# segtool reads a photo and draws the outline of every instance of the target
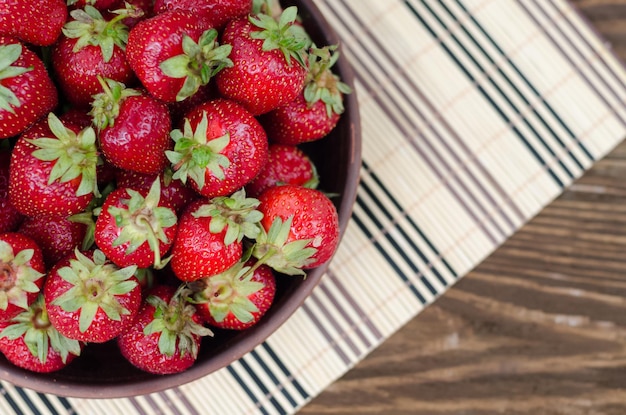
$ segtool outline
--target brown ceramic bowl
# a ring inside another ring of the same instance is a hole
[[[208,338],[203,342],[198,360],[192,368],[180,374],[159,376],[139,371],[126,362],[118,352],[114,341],[100,345],[92,344],[85,348],[82,355],[61,371],[51,374],[37,374],[15,367],[0,356],[0,379],[41,392],[73,397],[90,398],[116,398],[150,393],[181,385],[198,379],[228,365],[260,344],[290,317],[318,284],[326,269],[327,265],[309,271],[306,278],[280,276],[278,292],[273,306],[256,326],[241,332],[235,332],[216,330],[214,338]],[[356,97],[355,93],[345,97],[345,111],[338,125],[331,134],[317,142],[302,147],[315,162],[321,178],[320,190],[339,195],[333,199],[338,210],[342,236],[350,217],[358,183],[361,158],[361,143],[359,114]],[[311,0],[290,0],[283,2],[283,6],[296,5],[305,27],[317,45],[321,46],[340,43],[337,35]],[[354,75],[343,54],[335,66],[335,72],[350,86],[354,87]]]

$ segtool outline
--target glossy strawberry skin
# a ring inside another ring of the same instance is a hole
[[[316,180],[316,173],[312,162],[308,156],[302,150],[296,146],[290,145],[270,144],[268,150],[268,161],[258,175],[246,185],[247,194],[251,197],[257,197],[265,190],[270,187],[283,184],[289,184],[302,186]]]
[[[10,166],[9,198],[14,207],[23,214],[27,216],[33,216],[44,214],[67,216],[81,212],[86,208],[93,198],[93,193],[77,197],[76,192],[80,183],[80,177],[66,182],[56,181],[48,185],[48,180],[55,162],[41,161],[31,154],[38,148],[26,140],[44,137],[51,137],[52,135],[46,119],[42,119],[35,124],[18,139],[13,149]],[[76,132],[81,131],[78,127],[65,121],[66,127]]]
[[[144,300],[140,309],[132,325],[117,337],[116,341],[121,354],[132,364],[142,370],[157,374],[169,374],[181,372],[192,366],[197,358],[188,352],[181,356],[177,345],[176,352],[171,356],[163,355],[159,349],[159,333],[153,333],[149,335],[144,335],[144,328],[154,319],[155,307]],[[162,299],[166,302],[170,301],[174,294],[176,288],[166,285],[157,285],[149,291],[147,295],[153,295]],[[194,340],[200,348],[201,338],[198,336],[194,336]],[[197,323],[200,319],[198,315],[192,316]]]
[[[280,217],[284,223],[291,215],[293,218],[291,228],[287,241],[312,239],[307,247],[317,248],[317,252],[311,257],[315,260],[303,268],[306,269],[314,268],[330,260],[335,251],[339,241],[339,226],[337,210],[330,199],[321,191],[293,185],[284,185],[272,187],[263,192],[257,199],[261,202],[258,210],[264,214],[261,224],[267,232],[275,218]]]
[[[184,83],[184,79],[170,77],[164,74],[158,65],[172,57],[183,54],[182,42],[183,34],[189,35],[196,43],[203,32],[210,28],[195,16],[192,12],[181,10],[171,10],[141,21],[132,28],[129,34],[126,50],[127,60],[144,87],[156,98],[165,102],[175,102],[177,95]]]
[[[339,120],[340,115],[334,112],[329,116],[326,109],[326,104],[320,100],[310,105],[306,101],[303,94],[299,94],[295,100],[268,113],[263,116],[261,121],[272,143],[296,145],[317,140],[323,138],[333,130]]]
[[[113,165],[119,168],[149,174],[158,174],[169,164],[165,153],[173,144],[169,136],[171,128],[171,121],[167,105],[147,95],[126,97],[121,103],[119,113],[115,120],[114,125],[106,128],[99,133],[100,148],[106,159]]]
[[[89,0],[77,0],[71,5],[71,9],[82,9],[88,4],[103,12],[107,10],[113,9],[120,5],[124,2],[120,0],[97,0],[93,1]]]
[[[179,9],[191,11],[200,18],[205,19],[217,28],[221,28],[229,21],[235,18],[245,16],[252,11],[252,0],[205,0],[201,1],[195,0],[156,0],[153,9],[155,13],[162,13],[168,10]]]
[[[232,20],[226,26],[222,34],[222,43],[232,44],[232,51],[229,57],[234,63],[233,67],[224,69],[216,75],[217,86],[222,96],[239,102],[253,114],[258,115],[266,113],[295,99],[303,89],[307,70],[293,59],[289,65],[282,52],[277,49],[266,51],[262,50],[263,40],[250,38],[250,32],[258,29],[245,17]]]
[[[11,152],[7,150],[0,150],[0,232],[7,232],[14,231],[21,223],[24,217],[12,204],[9,199],[8,190],[9,192],[9,168]]]
[[[68,11],[65,0],[43,0],[35,1],[13,0],[4,0],[0,9],[0,34],[13,36],[27,43],[40,46],[48,46],[53,44],[61,34],[62,28],[68,16]]]
[[[15,77],[2,79],[0,84],[13,92],[20,103],[19,107],[12,106],[14,113],[0,109],[0,139],[15,136],[21,133],[38,120],[45,116],[58,105],[58,92],[40,58],[23,44],[14,38],[0,35],[0,45],[22,44],[22,54],[12,66],[26,67],[32,67],[33,69]]]
[[[182,281],[193,281],[208,276],[214,275],[224,271],[232,266],[241,259],[243,251],[242,243],[236,241],[226,246],[224,242],[226,230],[215,234],[211,233],[209,229],[211,217],[194,217],[193,213],[207,200],[200,199],[193,202],[186,207],[179,219],[177,234],[171,251],[172,257],[170,264],[175,275]]]

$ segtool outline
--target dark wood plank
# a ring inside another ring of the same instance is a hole
[[[424,415],[557,414],[583,414],[622,415],[626,413],[626,146],[620,145],[511,238],[482,264],[303,409],[301,414],[368,414],[372,413]],[[579,0],[573,2],[608,41],[622,60],[626,62],[626,0]]]

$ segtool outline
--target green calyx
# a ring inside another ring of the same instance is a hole
[[[205,111],[201,120],[194,131],[186,118],[183,131],[176,129],[169,134],[175,143],[174,150],[166,150],[166,155],[172,166],[174,173],[172,177],[186,183],[189,176],[201,189],[205,183],[205,174],[207,170],[220,180],[225,180],[224,169],[230,165],[230,160],[221,153],[230,142],[230,135],[228,134],[209,140],[207,137],[208,119]]]
[[[30,71],[33,70],[33,67],[28,67],[12,66],[18,60],[22,53],[22,45],[19,44],[0,45],[0,81],[18,76]],[[21,103],[14,92],[0,83],[0,110],[5,110],[15,115],[14,107],[20,107]]]
[[[147,241],[154,254],[153,266],[158,269],[163,267],[166,263],[161,259],[160,242],[166,243],[170,242],[165,233],[165,229],[174,226],[177,222],[177,217],[173,210],[167,207],[159,206],[161,192],[160,181],[158,177],[153,183],[148,193],[145,197],[133,189],[125,189],[131,198],[121,200],[126,207],[122,208],[113,206],[109,207],[108,212],[115,220],[116,224],[121,230],[120,234],[113,242],[113,247],[129,243],[126,252],[128,256]]]
[[[148,297],[146,301],[153,306],[155,310],[152,321],[144,327],[144,335],[150,335],[154,333],[159,333],[159,339],[158,344],[160,352],[166,356],[173,356],[178,348],[180,357],[190,354],[196,359],[198,352],[198,346],[194,338],[196,336],[212,336],[213,334],[211,330],[197,323],[192,319],[196,311],[195,307],[185,299],[190,295],[190,291],[183,285],[172,298],[168,303],[159,297],[152,295]]]
[[[331,117],[333,113],[340,114],[344,113],[343,98],[343,94],[348,94],[352,92],[351,88],[346,84],[341,81],[339,77],[330,70],[339,58],[339,52],[336,52],[337,45],[332,45],[321,48],[311,47],[309,54],[309,69],[305,83],[304,96],[307,103],[311,105],[320,100],[325,104],[328,117]]]
[[[196,211],[191,214],[195,217],[211,217],[211,221],[209,227],[211,233],[219,233],[226,229],[224,244],[229,245],[235,241],[241,242],[244,236],[254,240],[261,231],[259,223],[263,217],[262,213],[256,209],[260,203],[258,199],[246,197],[244,188],[243,188],[229,196],[219,197],[214,198],[208,203],[201,205]]]
[[[32,258],[34,253],[34,249],[24,249],[15,254],[12,245],[0,239],[0,309],[6,310],[9,303],[15,304],[17,306],[24,309],[28,308],[27,294],[40,291],[39,287],[35,282],[45,275],[30,267],[29,263]]]
[[[77,39],[73,51],[76,52],[89,45],[100,47],[103,58],[105,62],[109,62],[113,54],[115,45],[125,51],[128,38],[129,28],[121,21],[128,17],[140,17],[143,13],[140,9],[126,3],[126,8],[113,11],[116,16],[109,21],[105,20],[101,13],[94,7],[90,5],[86,5],[84,9],[78,9],[70,11],[70,15],[73,19],[65,24],[62,30],[64,35],[68,38]]]
[[[91,325],[98,310],[102,309],[110,320],[120,321],[122,316],[131,312],[121,305],[116,297],[131,292],[138,284],[136,280],[130,278],[135,274],[137,267],[133,265],[120,269],[110,262],[100,250],[93,250],[93,259],[88,258],[76,248],[75,253],[75,259],[70,260],[69,266],[62,267],[58,271],[59,276],[71,285],[72,287],[51,302],[55,305],[60,307],[67,312],[75,312],[80,309],[79,326],[80,332],[85,332]]]
[[[50,347],[57,352],[61,357],[63,363],[67,363],[67,359],[70,353],[78,357],[81,352],[81,347],[79,341],[67,338],[57,331],[55,327],[49,321],[47,312],[45,308],[43,295],[40,294],[37,299],[29,308],[12,319],[11,324],[4,328],[0,333],[0,338],[5,337],[11,340],[15,340],[23,336],[24,341],[32,355],[37,358],[42,364],[46,363]]]
[[[306,49],[310,44],[310,40],[298,26],[293,24],[296,20],[298,11],[296,6],[290,6],[283,10],[278,20],[269,15],[261,13],[256,15],[251,15],[248,20],[255,26],[263,30],[253,31],[250,32],[250,36],[255,39],[263,40],[263,50],[267,51],[279,49],[284,56],[287,63],[291,66],[291,60],[295,59],[301,66],[306,68]]]
[[[232,49],[232,45],[221,45],[217,42],[218,34],[217,30],[213,29],[209,29],[202,34],[197,43],[192,38],[184,33],[182,41],[183,54],[172,57],[162,62],[159,66],[163,73],[168,76],[174,78],[185,78],[184,84],[176,96],[176,101],[181,101],[193,95],[200,87],[209,83],[210,79],[223,69],[227,67],[232,67],[233,63],[228,57]]]
[[[222,273],[201,280],[202,289],[194,293],[193,298],[194,302],[198,304],[208,304],[211,317],[218,323],[223,321],[230,312],[242,323],[248,323],[254,319],[253,313],[259,312],[258,308],[250,298],[254,294],[261,290],[266,286],[261,282],[252,280],[253,272],[250,266],[244,266],[244,262],[240,262]]]
[[[112,126],[115,124],[115,119],[119,116],[120,106],[125,99],[131,96],[138,96],[142,94],[138,89],[128,88],[122,83],[111,79],[104,79],[98,75],[98,79],[104,91],[93,96],[92,108],[89,114],[92,118],[94,126],[100,131]]]
[[[297,240],[287,243],[289,235],[293,216],[290,216],[287,220],[283,221],[280,217],[275,217],[267,233],[261,226],[261,231],[256,240],[256,242],[252,248],[252,256],[258,259],[255,265],[266,264],[276,271],[288,275],[298,275],[307,276],[302,268],[316,260],[313,257],[318,249],[306,246],[312,241],[309,239]]]
[[[26,140],[39,148],[33,152],[33,156],[42,161],[55,162],[48,180],[48,185],[56,181],[65,182],[81,177],[80,183],[75,195],[81,196],[93,193],[96,197],[100,194],[97,186],[96,169],[101,162],[96,145],[96,133],[91,126],[85,128],[77,134],[64,126],[54,113],[48,113],[48,124],[53,136]]]

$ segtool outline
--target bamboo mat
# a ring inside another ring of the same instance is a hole
[[[354,212],[341,246],[321,284],[286,324],[255,350],[228,367],[195,382],[156,394],[127,399],[85,400],[41,394],[1,382],[0,413],[51,414],[291,414],[307,403],[461,278],[626,136],[626,71],[598,37],[565,0],[316,0],[317,5],[342,38],[344,53],[355,67],[364,141],[361,181]]]

